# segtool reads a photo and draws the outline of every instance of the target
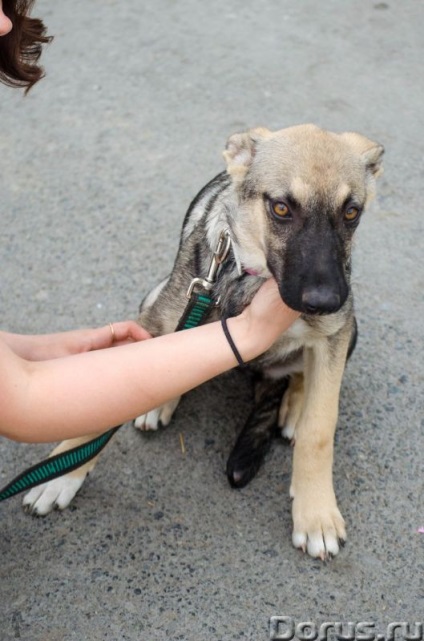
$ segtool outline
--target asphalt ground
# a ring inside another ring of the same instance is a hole
[[[277,440],[257,477],[242,492],[230,489],[224,466],[236,435],[250,411],[250,390],[243,373],[235,370],[186,395],[170,427],[145,437],[128,425],[112,440],[96,469],[68,510],[38,520],[23,513],[19,497],[0,505],[0,639],[34,641],[268,640],[271,616],[292,617],[294,624],[310,621],[317,631],[321,622],[371,622],[383,636],[389,623],[424,621],[424,559],[423,426],[423,216],[422,193],[424,134],[423,104],[424,4],[415,0],[376,2],[357,1],[221,0],[207,4],[194,1],[39,0],[35,13],[43,17],[55,39],[42,56],[48,76],[24,98],[21,92],[0,86],[1,327],[23,333],[50,332],[135,317],[141,297],[171,270],[186,207],[197,191],[224,167],[221,153],[228,135],[260,124],[273,129],[309,121],[335,131],[356,130],[386,145],[385,174],[379,182],[378,197],[360,223],[354,257],[354,283],[360,338],[343,380],[334,474],[339,505],[348,525],[348,544],[332,562],[324,564],[292,548],[289,489],[291,449]],[[0,485],[47,454],[50,446],[18,444],[0,440]]]

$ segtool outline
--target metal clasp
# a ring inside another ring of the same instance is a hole
[[[212,288],[216,281],[217,273],[221,264],[225,261],[231,246],[231,238],[228,228],[227,230],[222,231],[220,235],[217,247],[213,255],[207,276],[204,278],[196,277],[191,282],[186,295],[189,300],[195,287],[198,286],[209,292],[213,289]]]

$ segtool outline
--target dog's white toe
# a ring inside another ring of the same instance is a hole
[[[331,494],[318,496],[313,494],[308,497],[299,492],[294,492],[293,509],[293,528],[292,541],[294,546],[308,552],[311,557],[325,560],[339,553],[340,547],[339,543],[347,538],[344,521],[337,507],[336,501]]]
[[[334,556],[338,553],[340,548],[339,545],[338,538],[335,534],[327,532],[325,538],[325,542],[324,540],[327,556]]]
[[[83,484],[86,474],[78,477],[66,475],[35,487],[26,494],[23,500],[23,505],[26,510],[32,514],[41,516],[45,516],[55,508],[62,510],[66,508],[70,503]]]
[[[171,401],[151,411],[136,418],[134,422],[134,426],[142,431],[156,431],[161,426],[167,426],[170,422],[174,412],[180,401],[180,397]]]
[[[279,410],[278,424],[281,429],[282,436],[290,441],[294,444],[296,435],[296,429],[302,410],[304,397],[303,382],[303,376],[299,374],[294,374],[290,380],[289,386],[284,395]]]
[[[306,552],[307,546],[307,537],[306,533],[302,532],[297,532],[293,531],[292,538],[292,540],[294,547],[299,548]]]
[[[288,440],[293,443],[295,441],[296,423],[289,423],[287,422],[282,429],[281,432],[282,437]]]
[[[292,541],[294,546],[301,549],[305,552],[307,551],[310,556],[314,558],[321,558],[323,561],[338,554],[340,548],[339,546],[338,537],[333,533],[328,531],[324,533],[319,531],[307,533],[306,532],[294,531],[292,537]]]
[[[159,428],[161,408],[158,408],[136,418],[134,422],[134,426],[142,431],[155,431]]]
[[[307,551],[310,556],[314,558],[320,558],[325,559],[325,546],[323,538],[320,532],[315,533],[311,533],[308,537],[307,544]]]

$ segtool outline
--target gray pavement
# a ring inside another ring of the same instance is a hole
[[[424,137],[423,100],[424,4],[416,1],[312,0],[219,0],[215,2],[115,0],[40,1],[35,6],[56,38],[43,57],[48,76],[25,98],[17,91],[0,86],[0,174],[1,216],[0,271],[2,328],[23,332],[47,332],[135,317],[140,299],[172,266],[185,208],[200,187],[223,168],[221,151],[229,134],[258,124],[274,128],[310,121],[336,131],[357,130],[385,144],[387,152],[378,198],[361,222],[354,263],[360,341],[344,378],[336,446],[335,481],[340,508],[347,521],[349,540],[339,557],[325,565],[291,548],[288,490],[291,464],[290,449],[277,441],[256,479],[242,491],[230,490],[224,472],[227,455],[249,411],[249,394],[240,371],[227,374],[185,397],[170,428],[145,438],[129,426],[120,431],[102,456],[101,462],[68,511],[37,520],[23,513],[18,497],[0,505],[0,640],[49,641],[268,640],[270,616],[292,616],[296,622],[373,622],[380,634],[391,621],[418,622],[424,619],[424,542],[423,455],[423,221],[422,188]],[[50,451],[48,445],[30,446],[0,440],[0,485]],[[179,434],[185,436],[186,454],[181,453]]]

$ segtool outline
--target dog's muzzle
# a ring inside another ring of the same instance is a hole
[[[301,310],[308,314],[328,314],[336,312],[341,306],[341,299],[340,294],[329,287],[325,286],[320,287],[311,287],[304,290],[301,297],[303,310]]]

